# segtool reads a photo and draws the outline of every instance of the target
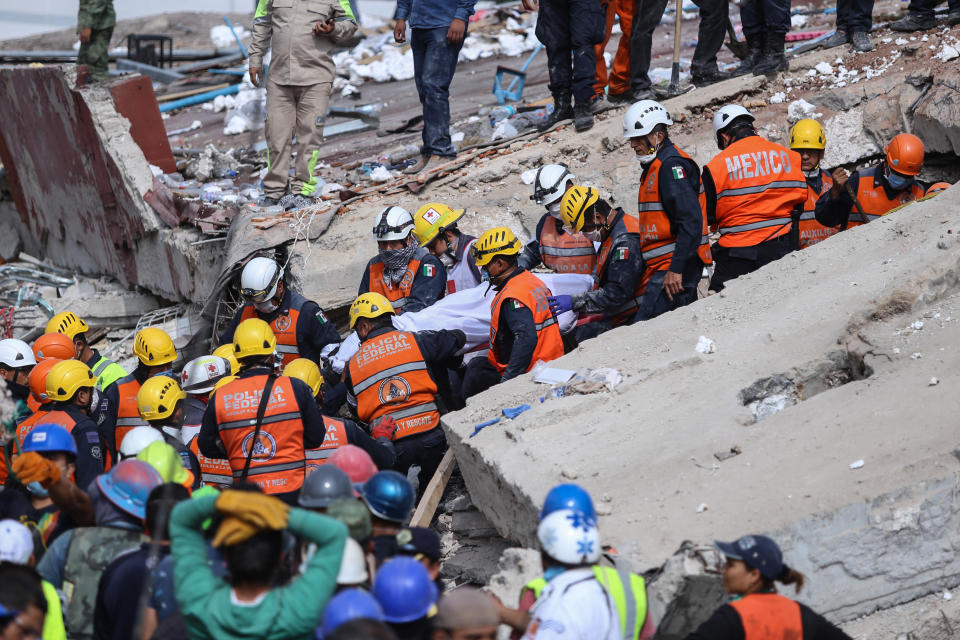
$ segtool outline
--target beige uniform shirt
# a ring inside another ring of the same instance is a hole
[[[354,34],[357,25],[348,0],[259,0],[254,20],[252,42],[249,48],[249,67],[262,67],[264,55],[271,44],[273,51],[268,73],[269,79],[278,84],[302,86],[333,82],[335,67],[330,52],[335,45],[348,39]],[[335,20],[334,31],[325,35],[314,35],[313,26],[330,18]]]

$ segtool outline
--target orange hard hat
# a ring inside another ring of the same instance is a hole
[[[76,348],[73,340],[64,334],[56,332],[52,332],[43,334],[34,341],[32,348],[38,362],[48,358],[54,358],[62,360],[74,359],[76,356]]]
[[[886,162],[891,169],[903,175],[914,176],[918,175],[922,168],[925,150],[923,142],[914,134],[902,133],[895,136],[886,148]]]
[[[369,454],[358,446],[347,444],[337,448],[327,460],[327,464],[331,464],[345,472],[353,483],[363,483],[379,471]]]
[[[28,384],[33,398],[42,405],[49,402],[49,398],[47,397],[46,384],[47,375],[52,368],[63,360],[53,357],[48,357],[41,360],[31,371],[28,377]]]
[[[947,189],[953,186],[947,182],[938,182],[933,184],[926,190],[925,195],[928,196]]]

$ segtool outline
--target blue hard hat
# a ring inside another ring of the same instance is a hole
[[[149,464],[138,459],[127,459],[114,466],[109,473],[97,476],[96,481],[98,488],[109,501],[119,509],[142,520],[146,514],[146,505],[150,492],[155,488],[164,483],[160,473]]]
[[[404,524],[409,517],[414,505],[414,491],[412,486],[405,476],[398,472],[391,470],[377,472],[364,483],[360,492],[363,500],[373,515],[382,519]]]
[[[767,536],[759,535],[746,535],[732,542],[715,541],[715,545],[727,558],[741,560],[750,568],[759,570],[762,575],[771,580],[777,579],[783,569],[782,553],[776,542]]]
[[[405,623],[414,621],[426,616],[434,605],[438,597],[438,588],[421,562],[411,557],[395,557],[382,565],[375,576],[372,592],[384,611],[384,620],[389,623]]]
[[[562,509],[573,509],[596,521],[596,512],[591,498],[588,492],[577,484],[560,484],[551,489],[546,496],[540,515],[541,520],[552,512]]]
[[[22,451],[29,452],[45,453],[50,452],[66,452],[76,456],[77,452],[76,444],[71,434],[62,426],[50,423],[41,423],[33,427],[24,440]]]
[[[20,612],[11,608],[7,608],[0,604],[0,621],[6,620],[10,618],[16,617]]]
[[[324,611],[321,628],[317,630],[316,638],[320,639],[331,633],[339,626],[351,620],[360,618],[384,621],[384,612],[378,601],[367,591],[357,588],[352,588],[340,592],[330,599]]]

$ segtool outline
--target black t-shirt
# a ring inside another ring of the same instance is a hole
[[[24,487],[8,479],[7,487],[0,493],[0,519],[11,519],[27,526],[34,538],[34,552],[37,563],[49,546],[63,532],[73,528],[75,524],[69,516],[53,504],[39,509],[33,506],[30,495]]]

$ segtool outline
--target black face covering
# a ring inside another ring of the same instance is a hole
[[[30,393],[30,390],[28,386],[12,381],[6,383],[12,397],[16,400],[26,401]]]

